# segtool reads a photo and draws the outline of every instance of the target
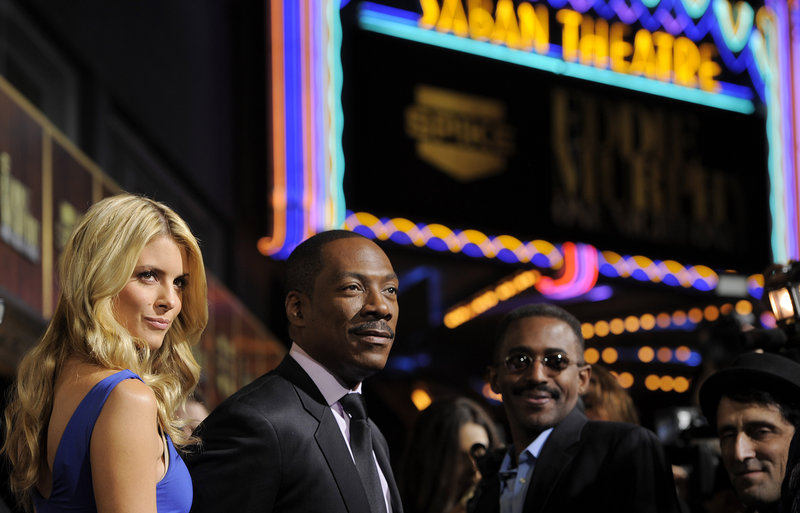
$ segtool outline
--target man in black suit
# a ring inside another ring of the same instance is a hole
[[[493,391],[502,395],[513,444],[503,455],[489,454],[479,463],[483,477],[469,508],[474,512],[530,513],[549,512],[678,512],[679,508],[671,471],[659,442],[653,433],[633,424],[589,421],[576,405],[589,382],[591,367],[583,361],[584,346],[580,323],[570,313],[551,305],[538,304],[521,307],[508,314],[500,323],[493,352],[494,364],[488,369],[488,378]]]
[[[794,468],[797,463],[798,442],[793,440],[800,422],[800,364],[778,354],[752,352],[740,355],[730,367],[718,371],[705,381],[699,391],[700,406],[710,425],[717,430],[720,440],[720,450],[722,463],[739,498],[749,512],[794,511],[792,487],[796,488],[800,474],[795,474]]]
[[[354,513],[403,512],[390,466],[387,442],[369,418],[364,422],[359,400],[362,380],[384,367],[393,342],[398,314],[397,292],[398,280],[386,255],[375,243],[353,232],[339,230],[319,233],[298,246],[287,260],[287,295],[284,302],[293,344],[285,360],[273,371],[255,380],[218,406],[196,431],[203,443],[198,452],[187,458],[195,489],[192,513],[297,512]],[[363,454],[359,449],[362,434],[370,445]]]

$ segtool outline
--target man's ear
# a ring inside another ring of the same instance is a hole
[[[579,382],[578,395],[582,395],[586,393],[590,382],[591,372],[591,365],[587,364],[582,367],[578,367],[579,377],[578,376]]]
[[[285,301],[285,307],[287,318],[291,326],[304,327],[305,325],[304,312],[307,304],[306,297],[304,294],[298,291],[292,291],[287,294]]]
[[[489,384],[492,391],[496,394],[501,394],[500,388],[498,382],[497,370],[496,370],[495,366],[487,366],[485,374],[485,379]]]

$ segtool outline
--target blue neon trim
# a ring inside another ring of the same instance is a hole
[[[746,69],[752,57],[751,51],[749,45],[745,45],[744,49],[738,54],[729,48],[723,28],[717,18],[717,22],[710,25],[710,30],[715,44],[723,61],[729,70],[735,73],[740,73]],[[749,41],[749,37],[746,39]]]
[[[359,6],[359,13],[367,11],[378,16],[385,17],[392,20],[405,20],[409,22],[413,25],[416,25],[420,16],[418,13],[404,9],[396,8],[372,2],[364,1]]]
[[[729,96],[736,97],[748,100],[753,100],[755,96],[754,90],[746,86],[724,82],[720,82],[721,90],[725,95]]]
[[[713,11],[709,9],[702,16],[695,24],[690,19],[685,19],[684,34],[695,42],[701,41],[709,32],[716,21],[714,17]],[[687,13],[687,18],[690,16]]]
[[[792,77],[789,71],[791,67],[789,62],[791,40],[790,36],[788,4],[779,3],[776,7],[776,13],[778,21],[778,45],[780,49],[778,52],[780,71],[778,75],[780,79],[780,101],[777,111],[781,113],[784,157],[783,162],[784,188],[784,236],[786,252],[786,259],[781,261],[787,261],[796,255],[796,221],[797,216],[795,188],[794,133],[792,121],[791,97]]]
[[[304,220],[303,195],[304,186],[302,144],[302,99],[300,95],[302,80],[300,63],[301,59],[299,11],[299,3],[295,0],[284,0],[284,54],[286,145],[286,192],[287,196],[286,217],[286,239],[282,248],[273,256],[280,259],[287,258],[291,251],[303,238]]]
[[[361,11],[359,18],[360,26],[366,30],[390,36],[507,62],[566,76],[701,105],[744,114],[751,114],[756,110],[751,100],[684,87],[636,76],[627,75],[607,70],[564,61],[548,56],[508,48],[504,46],[478,41],[395,22],[384,17],[373,17],[369,11]]]

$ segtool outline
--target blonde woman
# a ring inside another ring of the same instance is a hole
[[[37,513],[60,512],[189,512],[192,499],[191,479],[175,448],[190,442],[175,414],[197,383],[199,368],[189,348],[199,337],[207,322],[206,280],[200,248],[187,225],[174,211],[160,203],[142,197],[125,194],[102,200],[89,209],[67,243],[60,264],[61,295],[54,315],[40,343],[21,361],[12,400],[6,412],[7,435],[3,449],[11,463],[11,487],[23,502],[34,505]]]

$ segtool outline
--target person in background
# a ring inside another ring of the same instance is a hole
[[[588,388],[585,394],[581,396],[584,404],[586,418],[593,420],[599,420],[624,422],[639,424],[638,414],[632,399],[628,393],[617,381],[616,377],[605,368],[598,365],[592,365],[592,371]]]
[[[174,414],[198,382],[199,368],[191,352],[207,322],[206,279],[200,247],[185,222],[167,206],[143,197],[125,194],[101,200],[89,209],[71,235],[60,260],[60,292],[56,310],[42,339],[21,361],[10,404],[5,411],[6,435],[3,451],[11,466],[11,487],[23,503],[32,503],[38,513],[63,512],[86,512],[187,513],[192,501],[192,486],[188,470],[175,449],[190,442]]]
[[[402,513],[402,506],[393,476],[386,440],[368,416],[361,394],[363,380],[384,368],[393,344],[399,311],[397,297],[398,279],[387,256],[376,243],[354,232],[336,230],[318,233],[296,247],[286,263],[287,291],[285,307],[292,344],[288,355],[275,370],[263,375],[221,403],[194,432],[202,439],[202,448],[187,459],[195,484],[195,513],[264,513],[273,511],[288,513]]]
[[[195,392],[186,400],[184,405],[177,411],[177,417],[183,419],[186,423],[181,427],[187,436],[191,436],[195,428],[208,416],[209,412],[197,389]]]
[[[713,374],[700,386],[699,397],[701,408],[710,425],[716,428],[719,437],[722,463],[739,498],[748,512],[778,512],[782,498],[781,489],[789,460],[790,444],[800,422],[800,364],[777,354],[751,352],[739,356],[732,365]]]
[[[499,446],[499,437],[493,421],[479,404],[465,397],[436,400],[419,414],[412,428],[400,466],[398,485],[406,513],[466,513],[466,506],[481,476],[471,455],[473,446],[480,443],[480,452]]]
[[[485,458],[499,463],[491,466],[481,463],[483,476],[468,510],[476,513],[495,512],[511,513],[599,511],[621,513],[676,513],[680,510],[671,471],[659,441],[653,433],[639,426],[625,423],[590,421],[576,406],[579,396],[587,391],[592,367],[583,362],[584,344],[580,322],[565,310],[553,305],[535,304],[516,308],[501,320],[492,353],[493,361],[488,370],[488,379],[493,391],[501,394],[513,444],[501,458]]]

